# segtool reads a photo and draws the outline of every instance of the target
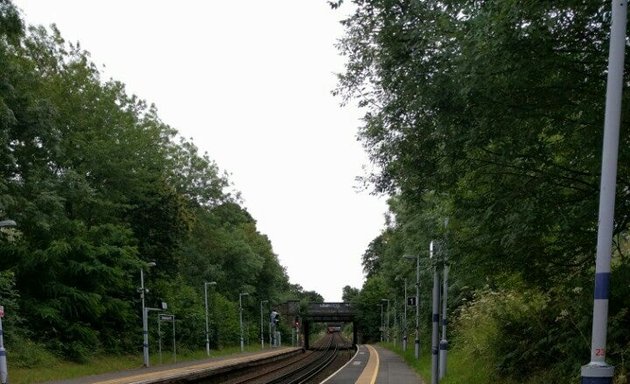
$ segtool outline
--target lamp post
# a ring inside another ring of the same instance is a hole
[[[150,367],[149,356],[149,352],[148,329],[148,312],[145,305],[145,294],[146,292],[144,284],[144,276],[143,267],[140,270],[140,278],[141,282],[140,293],[142,305],[142,311],[143,333],[143,357],[144,367]],[[156,266],[156,262],[149,262],[145,264],[146,268]]]
[[[249,293],[240,293],[239,296],[239,311],[240,331],[240,344],[241,352],[245,351],[244,350],[243,325],[242,314],[243,310],[242,305],[242,297],[245,296],[249,295]]]
[[[378,304],[379,307],[381,307],[381,327],[380,325],[381,331],[381,344],[383,341],[383,304]]]
[[[269,301],[267,300],[261,300],[260,303],[260,333],[261,349],[264,349],[264,332],[263,313],[263,303],[267,303]]]
[[[0,222],[0,227],[12,227],[17,225],[15,221],[13,220],[3,220],[1,221]]]
[[[441,335],[442,337],[439,343],[439,377],[440,381],[446,374],[447,366],[448,342],[446,335],[447,329],[447,306],[448,284],[448,278],[449,268],[447,262],[446,254],[444,258],[443,275],[442,306],[442,331]]]
[[[419,256],[404,256],[404,258],[411,259],[416,259],[416,293],[415,304],[416,308],[415,321],[415,333],[414,348],[415,358],[419,360],[420,354],[419,329],[419,313],[420,299],[419,295],[420,283],[420,275]]]
[[[403,308],[401,332],[402,334],[402,348],[405,353],[407,349],[407,326],[408,328],[407,319],[407,306],[408,302],[407,289],[407,279],[399,274],[394,280],[398,281],[403,278],[404,284],[404,289]]]
[[[387,304],[387,310],[386,318],[387,320],[385,330],[386,328],[386,341],[389,342],[390,324],[389,317],[390,307],[389,309],[390,304],[390,300],[388,299],[381,299],[381,301],[385,302],[386,300]]]
[[[8,371],[6,353],[4,346],[3,337],[2,318],[4,315],[4,310],[3,306],[0,306],[0,380],[2,384],[6,384],[8,379]],[[16,226],[16,222],[12,220],[2,220],[0,223],[0,227],[9,227]]]
[[[439,312],[440,296],[439,277],[437,269],[437,263],[434,262],[433,272],[433,282],[432,301],[433,299],[432,308],[432,357],[431,384],[438,384],[438,379],[439,357],[438,353],[439,335]],[[430,241],[429,251],[430,259],[433,259],[434,253],[434,242]]]
[[[208,314],[209,310],[208,303],[208,286],[211,285],[217,285],[216,281],[211,281],[213,282],[204,282],[204,290],[205,312],[205,328],[206,346],[206,350],[208,358],[210,356],[209,335],[209,331]]]
[[[621,114],[622,92],[624,84],[624,64],[627,17],[627,1],[612,1],[612,19],[610,37],[603,147],[601,171],[598,230],[595,266],[595,273],[591,349],[590,363],[581,367],[581,384],[608,384],[612,383],[614,372],[614,367],[606,363],[606,351],[609,302],[609,289],[611,270],[612,240],[613,234],[620,122]]]
[[[404,331],[403,344],[403,351],[405,351],[406,353],[407,347],[407,336],[408,338],[407,331],[408,326],[407,319],[407,280],[405,277],[404,282],[404,303],[403,301],[404,308],[403,327]]]

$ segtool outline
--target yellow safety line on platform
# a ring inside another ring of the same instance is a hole
[[[366,366],[359,377],[355,384],[374,384],[376,380],[378,374],[379,368],[380,363],[378,353],[375,348],[370,345],[366,345],[369,351],[369,357]]]

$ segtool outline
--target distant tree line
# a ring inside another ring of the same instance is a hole
[[[398,316],[403,313],[402,298],[406,279],[410,295],[415,294],[415,262],[402,258],[406,255],[421,257],[422,348],[429,346],[431,271],[428,249],[431,239],[439,243],[438,264],[447,256],[451,269],[449,312],[455,322],[451,348],[467,353],[475,367],[488,366],[497,382],[570,383],[579,381],[580,366],[589,362],[599,190],[611,10],[609,1],[566,0],[547,2],[442,0],[355,1],[354,10],[343,23],[347,31],[337,47],[348,60],[335,92],[347,103],[356,102],[366,111],[359,135],[378,171],[365,179],[366,186],[390,196],[388,225],[366,250],[362,263],[368,278],[354,302],[374,341],[378,339],[379,305],[382,298],[396,299]],[[629,93],[624,92],[614,228],[614,248],[611,284],[607,359],[621,378],[630,367],[630,266],[628,236],[630,212],[630,166]],[[347,5],[334,1],[333,9]]]
[[[144,267],[147,305],[155,308],[163,300],[177,319],[180,348],[203,349],[205,345],[204,282],[217,282],[209,288],[211,348],[239,344],[238,293],[249,292],[244,301],[247,339],[258,340],[260,300],[268,300],[270,306],[288,299],[324,300],[315,292],[304,292],[301,286],[290,284],[285,268],[281,266],[268,238],[257,230],[255,219],[248,213],[225,173],[205,154],[159,118],[157,108],[134,95],[127,95],[124,84],[112,79],[104,81],[88,53],[76,43],[67,43],[56,28],[26,27],[19,12],[10,0],[0,0],[0,144],[1,148],[0,219],[14,219],[18,226],[3,229],[0,238],[0,303],[5,309],[5,342],[13,357],[12,364],[37,364],[36,354],[29,352],[35,348],[80,361],[96,353],[132,353],[141,352],[140,270]]]

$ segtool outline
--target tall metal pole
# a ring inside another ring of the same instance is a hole
[[[4,317],[4,307],[0,305],[0,383],[5,384],[8,382],[8,369],[7,362],[6,351],[4,347],[3,336],[2,317]],[[2,220],[0,223],[0,227],[9,227],[16,226],[16,222],[12,220]]]
[[[260,303],[260,333],[261,349],[264,349],[264,332],[263,313],[263,303],[265,303],[269,301],[267,300],[261,300]]]
[[[416,257],[416,299],[415,328],[415,335],[414,348],[415,358],[418,359],[420,358],[420,354],[419,323],[420,291],[420,265],[419,261],[420,257],[418,254]]]
[[[384,324],[383,317],[384,319],[383,312],[383,304],[378,304],[380,307],[381,311],[380,316],[381,316],[380,325],[380,341],[383,342],[384,340],[384,336],[383,334],[384,330],[383,322]]]
[[[448,341],[446,336],[447,324],[447,303],[448,281],[448,277],[449,267],[444,259],[443,282],[442,305],[442,337],[439,344],[439,378],[440,380],[446,375],[447,365]]]
[[[399,329],[399,325],[400,323],[397,314],[396,301],[394,298],[394,302],[392,310],[393,310],[393,330],[395,331]],[[390,332],[392,333],[393,341],[395,348],[397,345],[397,340],[398,332]]]
[[[175,315],[172,315],[172,323],[173,341],[173,357],[175,363],[176,361],[176,342],[175,323]]]
[[[209,320],[208,322],[209,317],[208,294],[208,286],[210,285],[214,285],[218,284],[214,281],[210,282],[204,282],[204,290],[205,312],[205,327],[206,345],[206,349],[207,355],[209,358],[210,354],[209,330]]]
[[[387,320],[387,324],[386,328],[387,332],[386,337],[387,335],[387,342],[390,342],[391,332],[390,313],[390,301],[388,298],[387,303],[387,317],[386,315]]]
[[[244,350],[244,345],[243,328],[242,311],[243,313],[242,302],[242,296],[245,296],[249,294],[247,293],[240,293],[239,296],[239,311],[240,331],[240,348],[242,353]]]
[[[403,327],[403,338],[402,342],[403,346],[403,351],[406,352],[407,348],[407,336],[408,330],[407,315],[407,302],[408,298],[407,293],[407,280],[405,277],[404,282],[404,306]]]
[[[278,340],[276,332],[276,316],[278,316],[277,310],[273,309],[270,313],[270,338],[271,336],[270,344],[273,348],[279,346]]]
[[[437,264],[434,260],[433,275],[433,282],[432,301],[433,299],[432,308],[432,361],[431,380],[431,384],[438,384],[438,361],[439,357],[438,354],[439,332],[439,311],[440,297],[439,276],[437,270]],[[433,240],[430,243],[430,258],[433,259],[434,245]]]
[[[210,354],[209,330],[208,311],[209,313],[208,306],[208,296],[207,291],[208,283],[204,281],[204,291],[205,313],[205,333],[206,349],[207,355],[209,358]]]
[[[159,313],[157,317],[158,335],[158,345],[159,359],[159,363],[161,364],[163,363],[162,354],[162,345],[161,340],[162,342],[161,327],[161,319]]]
[[[411,259],[415,258],[416,262],[416,280],[415,287],[416,285],[415,302],[416,309],[415,314],[415,345],[414,350],[415,358],[419,360],[420,356],[419,324],[420,300],[420,261],[419,263],[420,256],[419,255],[415,256],[404,256],[404,258]]]
[[[148,328],[148,310],[145,305],[145,294],[146,292],[144,284],[144,279],[143,268],[140,269],[141,288],[140,289],[141,293],[142,310],[143,332],[143,361],[144,367],[150,367],[149,351]],[[156,266],[156,262],[149,262],[145,264],[146,268]]]
[[[606,346],[608,311],[609,282],[610,278],[616,183],[621,107],[627,15],[627,0],[613,0],[612,5],[612,17],[609,54],[602,162],[601,175],[599,210],[599,220],[596,260],[591,352],[591,359],[589,363],[581,368],[581,384],[611,384],[614,373],[614,367],[606,364]]]
[[[389,306],[390,300],[388,299],[381,299],[381,301],[385,302],[386,300],[387,304],[387,308],[386,321],[387,321],[386,326],[384,326],[385,331],[386,331],[385,335],[385,339],[388,343],[390,341],[389,334],[390,325],[389,318]]]
[[[143,268],[140,269],[141,289],[142,315],[143,329],[143,363],[144,367],[150,367],[149,354],[148,328],[148,316],[145,304],[145,292],[144,279]]]
[[[2,384],[6,384],[8,381],[8,369],[7,365],[6,352],[4,346],[3,337],[2,318],[4,315],[4,310],[2,307],[2,316],[0,316],[0,380]]]

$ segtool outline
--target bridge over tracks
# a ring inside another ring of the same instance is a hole
[[[290,301],[285,304],[281,310],[290,316],[300,316],[302,319],[304,338],[304,348],[309,349],[309,336],[311,323],[352,323],[353,327],[353,345],[356,345],[357,339],[357,329],[354,323],[354,313],[350,304],[351,303],[341,302],[309,303],[306,309],[300,310],[298,301]]]

